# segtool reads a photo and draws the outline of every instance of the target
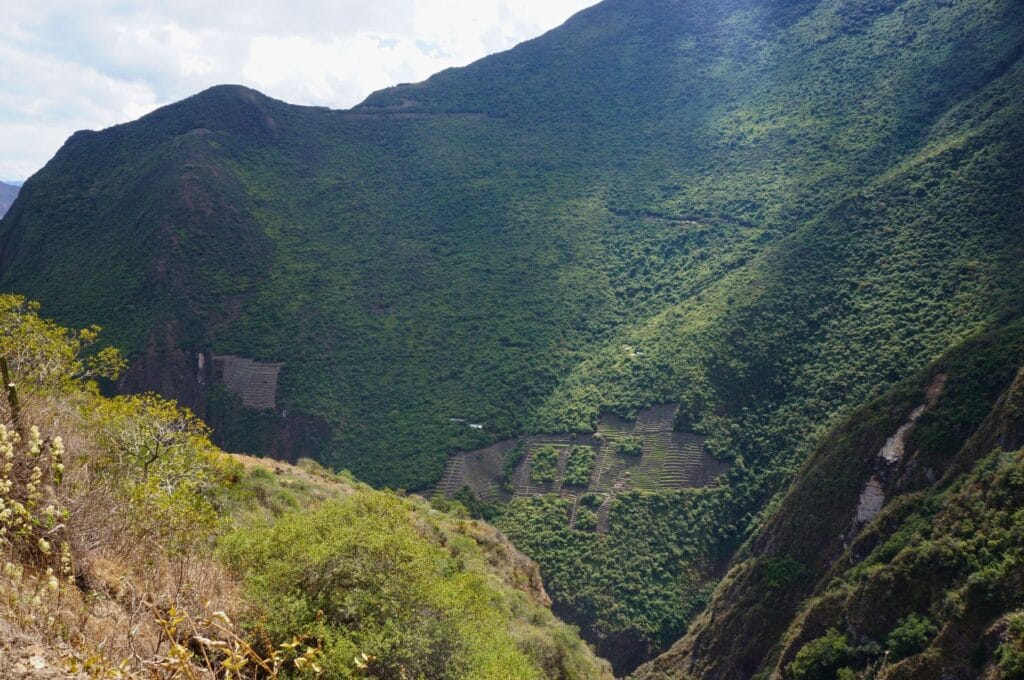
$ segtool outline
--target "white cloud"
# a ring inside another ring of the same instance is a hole
[[[0,32],[0,179],[22,179],[39,168],[74,130],[100,128],[133,119],[163,105],[219,83],[242,83],[289,102],[348,108],[373,91],[396,83],[419,81],[446,67],[463,65],[551,29],[595,0],[307,0],[301,3],[278,0],[223,1],[193,0],[137,0],[127,3],[116,0],[5,0]]]

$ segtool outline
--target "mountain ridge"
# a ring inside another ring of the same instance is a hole
[[[237,86],[220,86],[109,131],[79,134],[33,179],[0,227],[0,286],[26,292],[68,324],[100,323],[134,360],[121,389],[160,389],[206,415],[225,446],[285,457],[314,456],[376,484],[416,489],[437,481],[449,454],[527,432],[591,432],[604,411],[630,418],[646,405],[680,403],[676,428],[704,435],[711,454],[734,463],[720,485],[705,491],[607,497],[612,528],[607,539],[563,524],[559,505],[513,501],[498,524],[541,565],[552,596],[623,673],[681,636],[740,546],[749,539],[824,435],[852,412],[965,340],[1019,316],[1024,298],[1015,264],[1023,254],[1020,129],[1024,11],[1010,0],[957,4],[937,0],[724,2],[709,10],[693,2],[610,0],[582,12],[561,28],[500,55],[372,95],[347,112],[289,105]],[[209,369],[220,355],[281,364],[276,410],[253,411]],[[689,522],[686,533],[655,525],[659,513]]]

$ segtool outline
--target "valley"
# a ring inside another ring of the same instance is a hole
[[[451,614],[463,606],[443,596],[451,574],[483,575],[480,552],[495,532],[536,565],[552,610],[594,648],[592,652],[556,625],[524,629],[517,596],[491,593],[499,617],[471,608],[472,615],[513,631],[482,641],[531,669],[605,668],[641,679],[982,678],[1009,680],[1024,670],[1018,370],[1024,363],[1024,5],[1014,0],[722,0],[603,0],[546,34],[468,65],[374,93],[349,110],[293,105],[239,84],[213,86],[126,124],[73,134],[51,161],[27,181],[0,225],[0,291],[26,296],[63,328],[99,327],[127,364],[95,388],[108,396],[154,392],[177,400],[212,427],[210,447],[317,466],[366,485],[364,500],[389,517],[414,517],[403,550],[450,557],[458,569],[421,576]],[[292,564],[267,557],[248,573],[294,574]],[[12,320],[0,333],[5,353],[25,345]],[[21,300],[7,316],[34,319],[38,309]],[[301,543],[299,513],[279,531]],[[456,643],[473,644],[472,630],[457,628]]]

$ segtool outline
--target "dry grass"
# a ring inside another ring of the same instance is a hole
[[[64,528],[52,537],[55,548],[63,540],[68,546],[70,573],[53,587],[53,568],[33,558],[14,541],[0,544],[0,565],[8,565],[0,575],[0,634],[5,646],[0,653],[0,677],[189,677],[182,664],[176,669],[166,661],[175,641],[168,636],[167,612],[183,612],[194,628],[213,610],[224,612],[229,621],[243,608],[238,587],[212,555],[211,545],[198,544],[172,555],[133,529],[131,510],[112,476],[104,472],[105,449],[85,424],[88,402],[97,398],[85,393],[62,397],[22,396],[19,421],[37,426],[48,439],[59,435],[64,443],[66,473],[59,484],[48,483],[43,490],[47,502],[65,511]],[[13,428],[13,417],[5,400],[0,400],[0,421]],[[16,466],[12,474],[24,476],[27,470]]]

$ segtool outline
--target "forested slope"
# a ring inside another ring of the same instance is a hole
[[[667,653],[635,673],[637,678],[832,677],[926,678],[1015,678],[1022,668],[1020,608],[1024,603],[1021,557],[1024,423],[1021,409],[1024,330],[1019,322],[969,341],[853,415],[824,439],[765,526],[740,550],[735,563],[688,634]]]
[[[239,88],[217,88],[128,125],[74,136],[45,170],[34,177],[1,229],[3,285],[45,300],[62,320],[102,323],[115,341],[138,356],[134,382],[165,385],[200,405],[205,399],[189,382],[195,353],[203,351],[284,362],[279,408],[315,419],[311,443],[294,436],[276,447],[284,454],[306,449],[379,483],[416,487],[434,481],[452,447],[481,439],[449,424],[446,417],[467,417],[495,437],[528,427],[537,406],[595,343],[688,299],[730,270],[745,280],[763,275],[747,266],[755,254],[891,172],[922,149],[949,112],[1013,69],[1020,51],[1019,5],[994,0],[965,6],[918,0],[900,3],[718,3],[711,8],[685,3],[612,0],[585,11],[557,30],[505,53],[418,84],[383,91],[350,113],[290,106]],[[271,451],[280,423],[271,418],[249,443]]]
[[[0,397],[0,676],[6,678],[160,677],[313,678],[610,678],[610,670],[569,627],[554,618],[536,566],[490,525],[438,511],[422,499],[378,491],[306,459],[297,467],[267,459],[225,454],[210,443],[206,424],[175,403],[153,394],[101,397],[94,380],[113,377],[124,366],[116,351],[95,352],[96,329],[67,330],[38,316],[38,306],[16,296],[0,295],[0,364],[5,382]]]
[[[696,2],[605,0],[544,36],[466,67],[374,94],[350,112],[291,106],[240,87],[217,87],[124,126],[76,134],[25,189],[0,226],[0,286],[38,298],[66,324],[101,323],[133,361],[121,389],[155,388],[184,400],[211,420],[224,445],[290,457],[308,454],[378,485],[421,489],[437,480],[448,454],[525,431],[587,431],[603,410],[630,417],[643,406],[681,401],[677,427],[705,435],[712,453],[733,463],[721,484],[705,490],[623,496],[612,507],[608,536],[567,528],[559,502],[515,501],[498,523],[541,564],[557,606],[626,671],[681,636],[740,546],[755,533],[821,438],[854,410],[972,336],[1009,324],[1023,309],[1019,263],[1024,252],[1024,106],[1024,7],[1010,0],[842,0]],[[274,411],[251,411],[206,368],[212,354],[283,364]]]

